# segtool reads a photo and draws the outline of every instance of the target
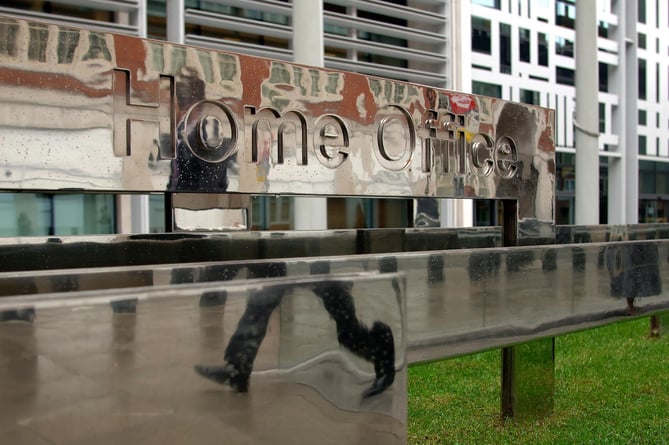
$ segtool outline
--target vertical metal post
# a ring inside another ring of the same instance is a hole
[[[554,365],[555,345],[554,338],[548,338],[503,348],[501,356],[501,397],[500,404],[502,417],[540,417],[548,414],[553,411],[554,389]],[[502,230],[504,246],[518,246],[518,202],[513,200],[502,200],[503,213]]]
[[[669,332],[669,312],[665,312],[660,314],[654,315],[650,317],[650,337],[654,338],[658,338],[665,335]]]

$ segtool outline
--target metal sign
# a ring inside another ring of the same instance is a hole
[[[11,190],[167,191],[229,193],[511,199],[519,201],[519,218],[553,223],[554,157],[554,114],[552,110],[397,81],[119,35],[0,17],[0,125],[2,147],[0,189]]]

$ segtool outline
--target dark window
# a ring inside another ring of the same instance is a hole
[[[638,59],[638,95],[639,99],[646,100],[647,96],[646,63],[646,59]]]
[[[539,65],[544,66],[548,66],[548,44],[547,35],[544,33],[538,33],[538,59]]]
[[[531,37],[529,29],[519,28],[519,57],[520,61],[525,62],[530,62],[530,51]]]
[[[638,47],[642,49],[646,49],[647,44],[646,41],[646,35],[642,33],[638,33],[637,36],[638,43]]]
[[[608,38],[608,31],[609,27],[608,23],[600,21],[598,23],[598,36],[604,38]]]
[[[539,92],[531,90],[520,89],[520,102],[528,104],[536,105],[540,105],[540,101]]]
[[[569,28],[574,29],[576,12],[575,8],[575,4],[574,0],[556,0],[556,15],[555,20],[557,25]]]
[[[507,24],[500,23],[500,70],[502,73],[509,74],[512,72],[511,57],[511,26]]]
[[[639,135],[638,138],[638,154],[643,155],[647,154],[647,139],[645,135]]]
[[[575,86],[575,73],[573,69],[564,68],[556,65],[556,82],[560,84]]]
[[[562,37],[556,37],[556,54],[569,57],[574,57],[574,41],[566,39]]]
[[[599,87],[599,91],[604,92],[608,92],[608,81],[609,77],[608,70],[608,64],[600,62],[598,66],[599,70],[598,77]]]
[[[472,83],[472,92],[475,94],[493,97],[500,98],[502,97],[502,89],[500,85],[492,84],[484,82],[474,81]]]
[[[30,61],[46,62],[47,38],[49,33],[46,25],[38,24],[32,24],[29,29],[29,38],[28,57]]]
[[[638,112],[638,124],[642,126],[646,126],[647,124],[647,114],[646,110],[639,109]]]
[[[599,103],[599,132],[603,134],[606,130],[606,121],[605,104],[601,103]]]
[[[637,0],[638,12],[638,22],[641,23],[646,23],[646,1],[644,0]]]
[[[472,50],[478,52],[489,54],[491,53],[491,24],[489,20],[477,17],[472,17]]]

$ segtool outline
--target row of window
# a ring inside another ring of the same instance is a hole
[[[555,8],[555,23],[559,26],[574,29],[576,17],[576,0],[557,0],[554,2]],[[648,19],[647,8],[647,2],[654,2],[655,20],[654,27],[660,29],[660,21],[659,8],[661,0],[637,0],[637,19],[638,23],[647,24]],[[532,17],[532,12],[533,2],[538,9],[544,13],[550,10],[550,5],[549,0],[543,0],[539,1],[533,0],[527,0],[526,8],[528,17]],[[501,8],[501,0],[471,0],[472,4],[500,10]],[[623,0],[612,0],[609,9],[614,10],[614,1],[625,1]],[[547,17],[541,17],[541,13],[538,18],[543,21],[547,21]]]
[[[492,41],[490,29],[491,21],[480,17],[472,17],[472,50],[483,54],[492,55]],[[502,74],[512,74],[511,35],[511,26],[500,22],[499,37],[499,69]],[[518,48],[518,60],[522,62],[531,63],[531,34],[529,30],[521,27],[519,31]],[[638,97],[642,100],[648,100],[648,80],[647,60],[638,57]],[[537,33],[537,58],[536,63],[540,66],[549,67],[548,44],[548,38],[546,33]],[[555,65],[555,80],[557,84],[575,86],[575,69]],[[599,61],[598,78],[599,91],[608,93],[610,73],[615,67]],[[560,37],[556,37],[556,54],[574,58],[574,42]],[[661,90],[660,84],[661,74],[661,63],[655,63],[655,102],[659,103]],[[477,66],[478,68],[489,69],[483,66]]]

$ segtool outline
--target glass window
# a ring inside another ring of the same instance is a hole
[[[472,50],[478,52],[489,54],[491,53],[491,24],[490,20],[485,19],[478,17],[472,16]]]
[[[573,69],[565,68],[556,65],[556,82],[559,84],[575,86],[575,73]]]
[[[531,39],[530,30],[523,28],[519,28],[519,57],[520,61],[525,62],[530,62],[530,45]]]
[[[638,47],[642,49],[646,49],[646,44],[647,46],[646,39],[646,35],[642,33],[638,33],[637,35]]]
[[[161,194],[151,194],[149,197],[149,229],[150,233],[161,233],[165,232],[165,195]]]
[[[471,0],[471,4],[476,4],[487,7],[496,9],[500,9],[501,0]]]
[[[571,40],[563,38],[558,36],[556,39],[556,54],[564,56],[574,58],[574,42]]]
[[[502,96],[502,88],[500,85],[477,81],[472,81],[472,90],[473,94],[475,94],[492,97],[501,98]]]
[[[18,25],[10,22],[11,23],[0,23],[0,54],[1,54],[13,57],[16,55],[17,49],[17,45],[16,38],[18,34],[19,29]]]
[[[641,156],[647,154],[647,139],[645,135],[638,135],[638,152]]]
[[[290,197],[254,196],[251,201],[252,209],[252,220],[251,225],[253,230],[290,230],[293,226],[292,216],[293,212],[294,200]]]
[[[599,74],[598,72],[599,92],[608,92],[608,78],[609,80],[608,64],[600,62],[598,66]]]
[[[556,163],[557,167],[556,182],[556,191],[561,192],[575,192],[575,155],[570,153],[556,153]]]
[[[540,97],[539,92],[531,90],[520,89],[520,102],[528,104],[540,105]]]
[[[1,193],[0,198],[0,211],[3,216],[0,220],[0,236],[37,236],[60,235],[95,234],[115,233],[115,211],[113,195],[93,194],[50,194],[28,193]]]
[[[601,103],[599,103],[599,132],[603,134],[606,130],[606,111],[605,104]]]
[[[46,60],[48,29],[46,25],[38,24],[32,24],[29,29],[30,41],[28,48],[28,58],[32,61],[45,62]]]
[[[548,66],[548,41],[546,33],[538,33],[538,61],[539,65],[544,66]]]
[[[646,126],[647,124],[647,114],[646,110],[640,109],[638,111],[638,124],[642,126]]]
[[[569,28],[574,29],[576,12],[575,7],[575,0],[556,0],[556,14],[555,21],[557,25]]]
[[[646,59],[638,59],[638,95],[639,99],[646,100],[647,96],[646,65]]]
[[[641,23],[646,23],[646,1],[644,0],[637,0],[638,12],[638,22]]]
[[[511,26],[508,24],[500,23],[500,49],[499,53],[500,61],[500,70],[502,73],[509,74],[512,72],[511,51]]]
[[[598,36],[604,38],[608,38],[609,30],[609,24],[605,22],[599,21],[598,24]]]

